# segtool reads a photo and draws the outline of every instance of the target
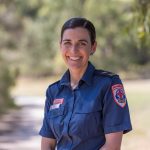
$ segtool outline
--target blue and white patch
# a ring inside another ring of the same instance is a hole
[[[126,102],[126,97],[124,89],[122,84],[115,84],[117,85],[113,85],[112,88],[112,92],[114,100],[117,104],[118,105],[123,108],[124,106],[125,108]]]

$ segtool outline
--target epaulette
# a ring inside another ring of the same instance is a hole
[[[47,90],[49,91],[49,89],[52,93],[51,94],[51,97],[53,94],[54,98],[57,93],[59,88],[59,84],[60,80],[57,81],[49,85]]]
[[[118,75],[112,72],[107,71],[103,70],[97,70],[95,71],[97,75],[111,77],[118,76]]]
[[[56,81],[50,84],[48,87],[52,87],[58,85],[58,83],[61,81],[59,80],[57,81]]]

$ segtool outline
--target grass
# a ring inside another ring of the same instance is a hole
[[[150,80],[139,80],[135,81],[126,81],[124,85],[125,85],[126,93],[128,98],[128,102],[130,107],[131,117],[132,121],[133,131],[126,135],[125,135],[123,139],[122,150],[144,150],[148,149],[149,145],[150,133],[149,125],[150,127],[150,118],[149,120],[150,114],[150,91]]]
[[[15,96],[45,96],[46,88],[47,90],[48,85],[55,81],[57,81],[59,77],[52,77],[50,78],[43,78],[45,79],[39,78],[19,78],[17,82],[15,87],[12,90],[12,95]]]
[[[150,114],[150,80],[138,80],[134,81],[124,81],[124,85],[127,97],[130,110],[132,123],[133,129],[133,131],[129,133],[124,135],[122,143],[122,150],[144,150],[148,149],[149,145],[150,135],[150,118],[149,120]],[[54,77],[52,78],[38,79],[34,79],[20,78],[17,83],[17,86],[12,90],[12,94],[15,96],[23,96],[21,95],[28,96],[43,96],[45,95],[45,91],[48,85],[54,81],[55,81],[60,77]]]

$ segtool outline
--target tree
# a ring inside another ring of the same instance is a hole
[[[10,88],[15,84],[15,80],[17,73],[15,76],[15,72],[10,68],[9,64],[9,60],[10,60],[12,56],[7,52],[11,51],[15,51],[13,50],[17,48],[16,40],[17,42],[18,34],[18,29],[20,25],[21,24],[18,24],[17,18],[14,14],[14,1],[12,0],[11,2],[7,0],[5,1],[0,1],[1,5],[0,6],[0,45],[0,86],[0,113],[6,111],[7,108],[10,107],[14,106],[14,103],[10,94]],[[13,12],[12,14],[10,13]],[[16,32],[14,32],[15,30]]]
[[[149,50],[150,46],[150,11],[150,1],[148,0],[135,0],[133,12],[133,15],[131,23],[130,30],[129,32],[135,43],[135,48],[133,52],[134,58],[135,58],[134,60],[136,64],[143,65],[148,64],[150,61],[150,54]]]
[[[91,20],[96,27],[98,46],[97,51],[92,60],[98,68],[102,68],[117,72],[120,71],[127,71],[131,70],[132,66],[137,66],[149,64],[150,51],[149,53],[150,46],[149,41],[149,20],[150,16],[149,7],[149,0],[132,0],[128,1],[108,0],[75,0],[77,1],[69,0],[60,1],[46,0],[28,0],[24,1],[16,0],[8,1],[10,0],[5,0],[0,7],[4,7],[0,10],[6,10],[0,17],[0,21],[3,23],[0,26],[0,46],[4,47],[3,53],[5,53],[5,59],[9,60],[9,65],[15,67],[19,67],[22,73],[20,74],[42,76],[60,73],[65,70],[65,66],[62,62],[59,52],[59,47],[60,29],[65,20],[75,16],[85,17]],[[8,52],[13,53],[15,59],[7,55]]]

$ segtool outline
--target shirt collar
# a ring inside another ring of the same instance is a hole
[[[66,86],[70,85],[70,75],[69,70],[67,70],[62,77],[60,81],[60,85],[66,85]]]
[[[93,74],[95,70],[95,68],[89,61],[88,66],[82,78],[80,79],[86,83],[86,84],[91,85]]]
[[[86,70],[82,78],[80,79],[86,83],[86,84],[91,85],[92,79],[93,74],[95,70],[95,67],[89,62],[88,61],[88,65]],[[69,70],[67,70],[62,77],[60,81],[60,85],[66,85],[66,86],[70,85],[70,75]]]

